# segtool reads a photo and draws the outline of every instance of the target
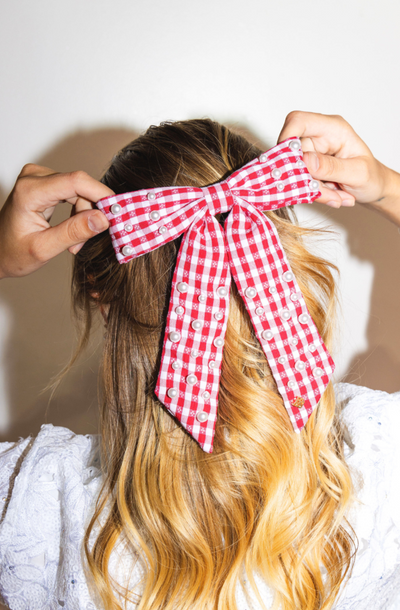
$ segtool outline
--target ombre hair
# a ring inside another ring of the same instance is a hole
[[[236,593],[238,583],[250,588],[264,608],[254,577],[262,577],[275,595],[273,607],[285,610],[327,610],[333,607],[341,586],[351,573],[356,549],[356,536],[345,518],[354,498],[352,480],[343,454],[344,432],[331,383],[301,434],[295,434],[265,357],[233,282],[223,359],[214,452],[206,454],[154,396],[173,275],[180,238],[122,266],[117,261],[107,231],[88,241],[75,257],[72,288],[74,309],[81,326],[80,350],[88,340],[93,319],[100,306],[108,309],[101,370],[102,401],[101,420],[103,485],[86,532],[84,546],[90,580],[106,610],[121,610],[127,602],[137,603],[138,610],[237,610]],[[241,136],[210,120],[190,120],[153,126],[117,154],[101,181],[117,193],[155,187],[190,185],[200,187],[216,183],[259,155],[261,151]],[[311,315],[327,348],[331,349],[335,317],[336,291],[333,265],[308,251],[307,241],[316,231],[300,227],[290,207],[265,214],[274,223]],[[133,562],[140,561],[143,577],[136,588],[114,580],[109,560],[121,540]]]

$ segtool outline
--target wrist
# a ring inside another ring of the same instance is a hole
[[[400,174],[380,163],[382,174],[382,187],[380,196],[377,200],[369,203],[367,207],[374,209],[399,226],[400,226]]]

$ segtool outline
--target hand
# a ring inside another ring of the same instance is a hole
[[[305,162],[309,171],[314,178],[324,182],[321,186],[321,197],[318,201],[334,207],[351,206],[356,202],[375,209],[400,225],[400,176],[375,159],[369,148],[342,117],[297,111],[288,115],[277,142],[297,135],[302,141]]]
[[[85,173],[80,171],[66,174],[57,173],[50,169],[28,163],[22,170],[11,193],[0,212],[0,278],[24,276],[31,273],[65,250],[76,253],[88,239],[108,228],[109,224],[105,216],[101,211],[93,209],[93,202],[113,194],[110,189]],[[61,202],[67,202],[73,205],[71,218],[52,228],[49,223],[56,205]]]

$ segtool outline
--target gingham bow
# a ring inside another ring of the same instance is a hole
[[[304,300],[283,250],[274,224],[261,212],[299,203],[311,203],[320,195],[318,182],[314,181],[305,167],[299,139],[290,138],[253,160],[221,182],[205,188],[185,187],[154,188],[118,195],[101,200],[97,205],[108,217],[113,245],[119,262],[125,263],[163,245],[184,233],[174,273],[160,369],[155,392],[162,402],[206,452],[212,452],[224,340],[227,325],[231,274],[245,304],[295,431],[299,432],[307,421],[325,389],[334,370],[334,364],[309,314]],[[216,213],[230,212],[222,227],[214,217]]]

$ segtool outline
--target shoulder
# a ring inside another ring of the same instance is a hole
[[[335,388],[337,400],[342,409],[342,417],[349,433],[349,438],[345,453],[347,462],[355,485],[356,501],[348,517],[350,523],[357,537],[359,546],[352,576],[346,588],[345,596],[336,608],[364,610],[372,607],[387,610],[400,607],[400,478],[398,474],[398,464],[400,460],[400,393],[389,394],[384,392],[347,384],[338,384]]]
[[[30,438],[14,443],[0,443],[0,492],[3,506],[0,524],[0,593],[12,609],[18,599],[23,599],[26,607],[39,595],[38,607],[49,608],[57,582],[63,584],[60,600],[65,603],[75,595],[72,589],[85,582],[81,566],[81,544],[92,504],[97,496],[101,482],[99,458],[99,437],[95,435],[77,435],[65,428],[44,425],[36,438]],[[81,589],[80,596],[89,599],[87,590]],[[63,560],[60,565],[60,549],[63,549]]]

